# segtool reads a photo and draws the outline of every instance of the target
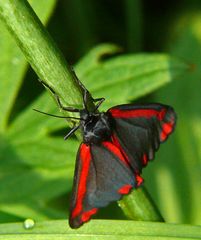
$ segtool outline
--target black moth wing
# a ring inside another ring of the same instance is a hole
[[[72,228],[78,228],[84,223],[90,220],[91,216],[95,214],[99,208],[108,205],[111,201],[115,201],[120,199],[122,194],[128,194],[132,188],[136,187],[136,182],[132,172],[127,166],[124,162],[124,158],[122,154],[118,148],[110,142],[103,142],[99,145],[88,145],[84,143],[81,144],[77,155],[76,166],[75,170],[73,190],[70,211],[70,216],[69,223]]]
[[[146,165],[148,161],[154,159],[154,153],[158,150],[160,143],[164,142],[173,131],[176,123],[176,115],[172,107],[165,105],[154,103],[156,104],[137,105],[129,104],[125,105],[121,105],[110,108],[107,112],[112,116],[113,122],[113,136],[112,134],[113,143],[121,150],[129,165],[133,170],[136,174],[140,174],[142,168]]]

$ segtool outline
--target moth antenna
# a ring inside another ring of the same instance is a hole
[[[48,113],[35,109],[32,109],[35,111],[42,114],[50,116],[57,118],[70,119],[83,120],[82,118],[72,117],[70,117],[60,116]]]
[[[73,128],[64,136],[64,140],[66,140],[76,131],[77,131],[80,126],[79,124],[78,126],[76,126]]]

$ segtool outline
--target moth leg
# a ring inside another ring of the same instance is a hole
[[[93,101],[94,102],[100,101],[100,103],[98,103],[98,104],[95,108],[95,112],[101,104],[105,99],[104,98],[100,98],[94,99],[93,98],[90,93],[85,87],[79,79],[76,74],[72,66],[71,67],[71,71],[72,71],[75,78],[78,84],[81,88],[83,92],[83,108],[88,111],[87,108],[87,101],[89,96]]]
[[[90,94],[87,89],[84,89],[83,101],[83,105],[84,109],[88,110],[87,109],[87,103],[88,95],[90,95]],[[98,103],[95,107],[94,111],[96,111],[105,100],[105,98],[99,98],[93,99],[92,97],[93,102],[98,102]]]
[[[95,108],[95,112],[105,100],[105,98],[96,98],[98,99],[93,99],[94,102],[97,102],[98,100],[98,103]]]
[[[59,95],[55,95],[56,100],[60,108],[65,111],[72,112],[80,112],[80,109],[79,109],[72,107],[66,107],[62,105],[59,97],[57,96]]]
[[[80,86],[84,93],[85,95],[86,93],[90,95],[90,93],[88,91],[79,79],[76,74],[72,65],[70,66],[71,70],[72,74],[73,72],[74,78],[77,82],[79,86]]]
[[[102,102],[106,99],[102,97],[103,98],[97,98],[93,99],[94,102],[101,101]]]
[[[89,91],[85,88],[83,88],[84,92],[83,97],[83,107],[86,111],[87,110],[88,113],[87,104],[88,95],[89,97],[90,95]]]
[[[71,107],[67,107],[63,106],[58,95],[57,94],[50,86],[46,84],[43,80],[39,79],[39,80],[45,87],[49,89],[54,96],[57,102],[57,103],[62,110],[70,112],[80,112],[80,109],[75,108]]]

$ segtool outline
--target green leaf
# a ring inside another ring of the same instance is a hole
[[[32,215],[34,210],[38,215],[37,219],[45,219],[48,217],[54,217],[59,215],[51,213],[56,210],[47,211],[47,202],[62,195],[71,189],[73,169],[74,169],[74,161],[78,142],[71,139],[65,142],[61,137],[50,136],[52,131],[65,126],[65,120],[61,119],[53,119],[38,114],[32,110],[32,104],[13,122],[6,137],[0,137],[0,151],[3,155],[0,155],[0,172],[1,180],[0,189],[1,193],[0,198],[0,210],[8,213],[12,213],[19,217],[37,216],[36,214]],[[53,112],[54,105],[52,105],[47,93],[43,95],[33,103],[34,106],[38,106],[45,107],[45,111]],[[14,189],[8,193],[8,189]],[[63,216],[63,213],[58,216]]]
[[[59,239],[93,239],[103,240],[108,239],[112,239],[116,240],[121,239],[147,239],[151,240],[170,239],[174,240],[181,239],[201,239],[201,226],[196,226],[182,225],[158,223],[147,222],[123,221],[101,220],[93,220],[87,224],[76,230],[70,229],[66,221],[62,221],[57,221],[37,222],[33,228],[27,229],[23,228],[23,223],[3,224],[0,225],[0,239],[6,240],[13,239],[31,239],[33,238],[38,240]]]
[[[174,107],[178,116],[178,123],[173,138],[159,151],[158,156],[159,160],[154,169],[149,168],[149,173],[146,173],[147,185],[162,213],[166,221],[175,222],[185,222],[195,224],[201,224],[201,167],[201,153],[200,149],[201,143],[201,100],[200,96],[201,83],[200,79],[201,73],[201,36],[200,32],[201,26],[201,17],[200,13],[194,15],[185,13],[176,24],[176,30],[177,36],[172,44],[170,51],[174,55],[186,60],[191,64],[192,68],[186,75],[182,77],[180,81],[176,81],[157,92],[155,96],[154,100],[160,102],[166,102]]]
[[[0,37],[1,35],[0,42],[1,55],[0,64],[1,68],[0,75],[0,107],[1,111],[0,118],[0,132],[5,131],[8,123],[8,119],[12,110],[13,104],[15,100],[20,87],[22,83],[23,77],[25,75],[27,68],[27,63],[23,55],[10,35],[2,22],[0,20]],[[39,2],[36,0],[32,0],[31,2],[36,10],[42,21],[46,23],[54,7],[56,0],[42,0]]]
[[[91,92],[94,98],[103,97],[107,98],[104,107],[112,106],[116,104],[124,103],[148,94],[170,82],[188,69],[188,65],[177,59],[164,54],[132,54],[122,55],[112,58],[104,60],[104,57],[111,54],[117,53],[118,48],[112,45],[103,45],[93,50],[77,65],[76,70],[79,77]],[[92,60],[96,62],[91,64]]]
[[[45,116],[36,112],[32,110],[40,108],[43,111],[48,113],[57,114],[55,115],[60,115],[62,114],[58,111],[54,101],[50,97],[48,93],[46,91],[46,93],[42,95],[37,99],[20,114],[19,114],[13,122],[9,125],[8,134],[14,141],[16,139],[15,135],[17,135],[18,136],[16,140],[20,139],[22,136],[22,141],[25,135],[27,137],[25,138],[30,138],[32,139],[39,136],[48,136],[51,132],[61,128],[66,128],[68,122],[63,119],[53,118]]]

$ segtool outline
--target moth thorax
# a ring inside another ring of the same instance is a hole
[[[109,117],[107,113],[97,113],[90,116],[89,117],[83,124],[83,141],[86,143],[92,143],[97,144],[109,139],[111,136],[111,122]]]

